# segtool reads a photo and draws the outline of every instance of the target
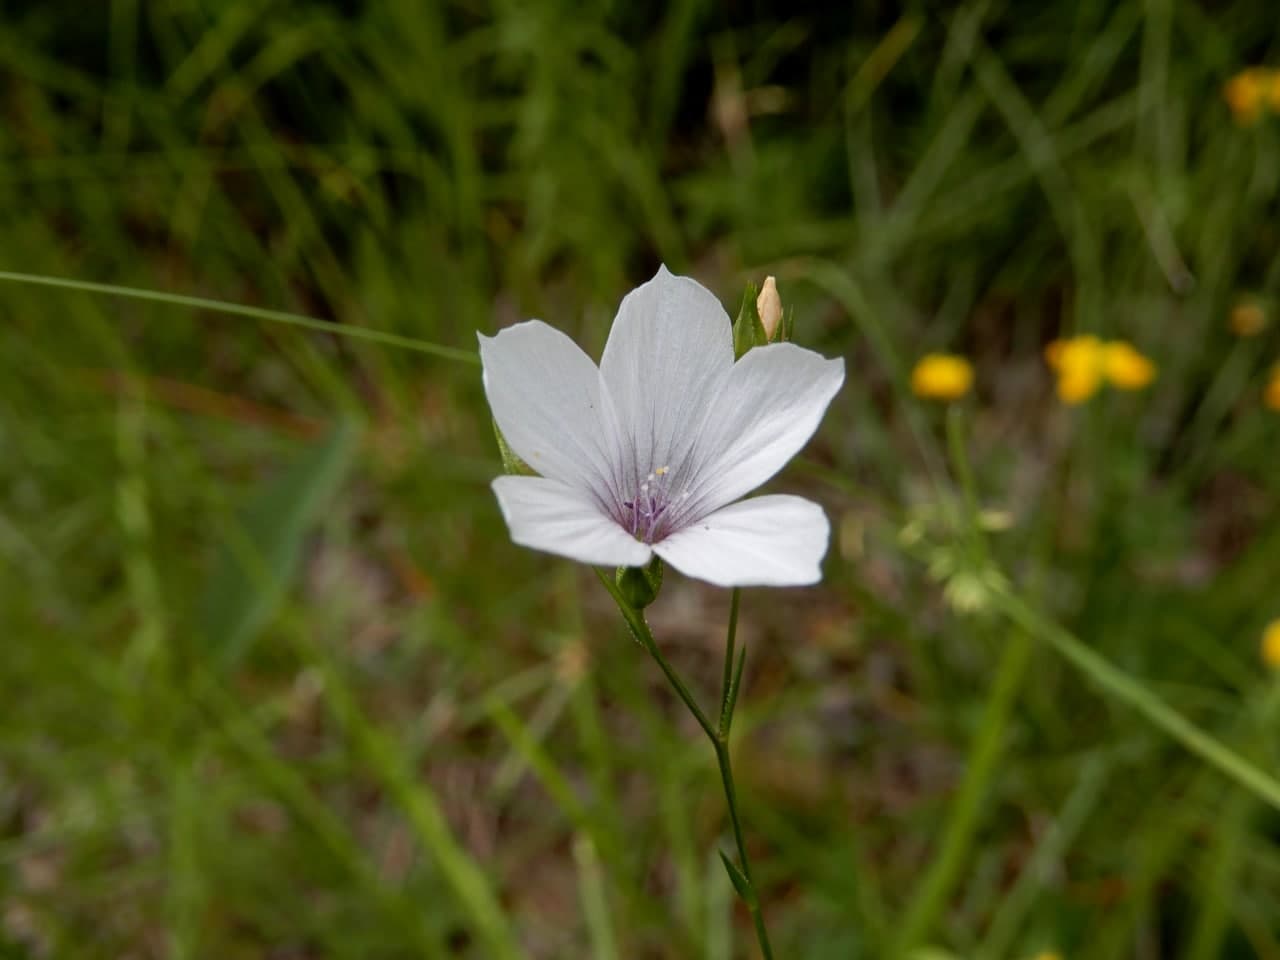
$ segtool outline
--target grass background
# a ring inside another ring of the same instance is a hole
[[[1067,658],[1053,622],[1258,770],[1277,770],[1277,682],[1257,657],[1262,625],[1280,614],[1280,417],[1260,404],[1266,369],[1280,357],[1276,328],[1236,341],[1225,322],[1237,297],[1276,295],[1280,124],[1235,125],[1220,93],[1232,73],[1278,55],[1274,9],[1250,0],[862,5],[642,4],[116,1],[8,6],[0,31],[0,235],[3,269],[179,293],[316,317],[318,326],[0,280],[0,957],[752,957],[748,923],[714,854],[727,829],[712,756],[586,570],[511,545],[487,485],[499,466],[474,361],[474,332],[539,315],[599,353],[617,300],[663,262],[712,286],[733,313],[745,283],[775,272],[804,346],[847,359],[849,380],[803,459],[773,484],[823,501],[837,530],[820,589],[746,592],[741,630],[750,651],[734,749],[747,831],[779,957],[1280,957],[1280,819],[1261,791],[1224,776]],[[1160,366],[1151,389],[1062,408],[1040,354],[1050,338],[1085,331],[1131,340]],[[672,576],[650,616],[659,640],[708,698],[715,686],[727,595]],[[905,388],[911,362],[933,348],[972,356],[979,385],[951,422]],[[960,616],[949,593],[995,563],[1020,599]],[[972,504],[1008,513],[1011,528],[981,538]]]

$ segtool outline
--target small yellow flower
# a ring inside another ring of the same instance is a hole
[[[1264,402],[1266,406],[1275,411],[1280,412],[1280,364],[1276,364],[1272,369],[1269,381],[1264,392]]]
[[[1265,665],[1274,670],[1280,670],[1280,618],[1269,623],[1264,629],[1260,646],[1261,657]]]
[[[1044,349],[1047,364],[1058,374],[1057,393],[1062,402],[1072,405],[1080,404],[1092,397],[1106,382],[1121,390],[1139,390],[1147,386],[1156,378],[1156,368],[1153,362],[1126,341],[1103,341],[1093,335],[1084,335],[1062,340],[1055,340]]]
[[[1237,123],[1243,126],[1251,125],[1257,122],[1261,114],[1265,99],[1269,97],[1273,83],[1273,73],[1262,68],[1252,67],[1239,72],[1228,81],[1223,90],[1224,97]]]
[[[1129,391],[1141,390],[1150,384],[1156,376],[1155,364],[1126,341],[1112,341],[1103,345],[1103,363],[1106,376],[1113,386],[1119,389]]]
[[[1240,337],[1251,337],[1262,331],[1267,324],[1267,314],[1258,302],[1245,300],[1238,303],[1232,309],[1229,322],[1230,328],[1234,334]]]
[[[973,367],[967,359],[954,355],[933,353],[922,357],[913,370],[911,378],[911,388],[916,395],[924,398],[948,401],[956,400],[966,395],[973,386]]]
[[[1102,385],[1103,366],[1101,341],[1094,335],[1085,335],[1062,340],[1054,340],[1045,349],[1045,357],[1048,364],[1058,375],[1057,388],[1058,396],[1065,404],[1076,405],[1082,403],[1091,397]]]

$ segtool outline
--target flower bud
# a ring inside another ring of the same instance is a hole
[[[777,289],[775,277],[767,275],[756,301],[757,311],[767,339],[770,343],[775,340],[782,320],[782,302]]]

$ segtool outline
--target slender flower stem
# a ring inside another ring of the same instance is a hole
[[[739,609],[740,589],[736,587],[732,589],[729,619],[726,635],[726,642],[721,693],[721,709],[719,729],[720,733],[727,737],[733,706],[731,695],[734,691],[734,674],[733,667],[735,655],[736,631]]]
[[[641,611],[627,602],[612,577],[597,569],[597,575],[617,604],[631,633],[657,663],[675,691],[711,742],[716,755],[740,864],[736,866],[721,852],[721,857],[737,892],[748,908],[751,915],[761,953],[765,960],[773,960],[773,953],[761,907],[753,879],[738,807],[729,746],[729,737],[746,650],[738,653],[735,667],[736,636],[740,591],[736,587],[732,593],[730,615],[727,633],[721,695],[721,710],[718,728],[712,725],[688,688],[662,653]]]
[[[746,892],[744,898],[752,918],[762,955],[768,960],[772,960],[773,955],[761,906],[755,888],[737,804],[735,783],[733,776],[727,734],[723,737],[712,740],[715,749],[741,866],[742,876]]]
[[[607,573],[597,570],[598,576],[617,604],[632,635],[650,654],[658,663],[677,694],[685,704],[706,735],[714,741],[718,732],[711,724],[682,680],[662,655],[641,611],[632,606],[623,596],[613,579]]]

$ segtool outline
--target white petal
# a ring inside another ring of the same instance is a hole
[[[514,542],[520,545],[570,558],[584,563],[612,566],[641,566],[651,558],[651,547],[636,540],[609,517],[600,512],[588,496],[557,481],[538,477],[503,476],[495,479],[492,486]]]
[[[511,448],[539,474],[581,489],[591,489],[602,502],[613,495],[616,484],[615,472],[617,441],[616,428],[610,427],[611,417],[601,400],[599,372],[592,361],[570,338],[541,321],[531,320],[506,328],[492,338],[479,336],[485,390],[493,416]]]
[[[807,443],[844,380],[844,360],[828,358],[789,343],[754,348],[734,365],[726,388],[719,398],[693,453],[692,476],[688,482],[690,498],[681,508],[682,516],[697,517],[732,502],[759,486],[781,469]]]
[[[690,278],[673,276],[663,266],[653,278],[624,297],[601,359],[600,374],[622,430],[624,456],[628,469],[624,475],[634,487],[653,470],[668,466],[677,471],[726,382],[733,365],[731,321],[713,293]]]
[[[770,495],[743,501],[721,509],[654,545],[654,552],[682,573],[721,586],[785,586],[811,584],[821,579],[820,563],[828,546],[829,524],[823,511],[817,504],[793,495]]]

